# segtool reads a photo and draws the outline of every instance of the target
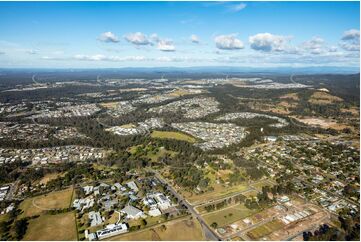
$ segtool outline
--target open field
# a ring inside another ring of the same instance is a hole
[[[336,96],[334,96],[328,93],[329,92],[325,92],[315,91],[311,96],[308,101],[311,103],[316,104],[331,104],[336,102],[340,102],[344,100],[343,99]]]
[[[216,222],[219,228],[230,224],[234,222],[245,218],[253,214],[258,212],[258,210],[251,210],[247,208],[242,204],[238,204],[229,207],[205,214],[204,213],[203,217],[210,226],[213,222]]]
[[[152,138],[169,139],[173,139],[185,141],[192,143],[196,142],[196,139],[190,136],[179,132],[165,131],[153,131],[151,135]]]
[[[42,178],[39,180],[39,184],[46,184],[50,181],[56,179],[56,178],[64,176],[65,174],[54,172],[56,173],[51,173],[47,174]]]
[[[272,187],[273,185],[273,183],[269,180],[262,180],[260,181],[255,183],[251,186],[254,187],[256,190],[261,191],[262,191],[262,187],[267,186]]]
[[[265,224],[257,227],[247,232],[247,235],[253,240],[257,240],[267,235],[284,227],[284,224],[280,221],[276,219]]]
[[[166,228],[167,229],[163,230],[161,225],[148,229],[146,229],[141,231],[128,233],[124,235],[116,236],[108,239],[113,241],[120,240],[134,241],[159,240],[169,240],[173,241],[178,240],[204,240],[204,236],[203,236],[200,224],[194,219],[191,220],[188,218],[186,219],[172,221],[165,223]]]
[[[294,118],[298,121],[308,125],[314,126],[318,126],[325,129],[329,128],[337,130],[342,130],[345,128],[351,128],[348,125],[339,123],[335,121],[322,118],[318,117],[304,117],[300,118],[296,117],[292,117]]]
[[[230,186],[226,187],[220,184],[216,184],[214,185],[214,189],[213,191],[209,191],[201,194],[197,194],[188,192],[184,192],[182,193],[189,202],[194,203],[207,201],[211,200],[215,200],[221,198],[240,192],[244,191],[248,189],[248,186],[244,183],[233,186]]]
[[[103,102],[105,103],[100,103],[100,107],[101,106],[105,108],[112,109],[116,108],[116,107],[118,103],[119,102]]]
[[[137,126],[131,123],[128,124],[126,124],[119,126],[122,128],[134,128]]]
[[[44,210],[59,209],[68,208],[70,205],[73,192],[73,188],[67,188],[69,189],[58,191],[52,192],[47,194],[31,198],[25,199],[20,205],[20,209],[25,212],[23,212],[20,216],[21,217],[28,217],[36,215],[40,215]]]
[[[168,154],[171,156],[173,156],[177,154],[177,152],[169,150],[168,150],[163,147],[158,148],[158,151],[155,150],[157,149],[151,150],[153,149],[149,149],[153,147],[146,146],[148,147],[143,148],[147,151],[146,156],[153,162],[157,162],[159,157],[162,157]],[[135,154],[136,153],[139,146],[133,146],[128,149],[128,150],[131,154]]]
[[[290,93],[286,94],[280,97],[280,99],[289,99],[294,101],[298,101],[299,99],[299,97],[297,93]]]
[[[28,228],[23,240],[28,240],[32,241],[36,240],[47,241],[55,241],[53,240],[62,241],[77,240],[77,235],[75,223],[75,216],[73,212],[66,213],[54,215],[42,215],[37,218],[29,220]]]

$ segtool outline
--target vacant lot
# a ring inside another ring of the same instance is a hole
[[[55,179],[59,177],[61,177],[65,175],[66,174],[62,173],[54,172],[56,173],[51,173],[47,174],[41,179],[39,180],[39,184],[46,184],[50,181]]]
[[[336,102],[340,102],[344,100],[343,99],[336,96],[334,96],[326,92],[321,92],[317,91],[312,94],[308,101],[311,103],[316,104],[331,104]]]
[[[58,191],[52,192],[47,194],[31,198],[29,198],[25,200],[20,204],[20,209],[25,212],[21,214],[20,217],[28,217],[41,214],[43,211],[53,209],[60,209],[67,208],[70,206],[73,190],[73,188],[67,188],[69,189]]]
[[[115,109],[118,103],[119,102],[109,102],[107,103],[100,103],[100,107],[101,106],[105,108],[111,109]]]
[[[146,229],[138,232],[134,232],[123,235],[110,238],[109,240],[125,240],[129,241],[164,240],[172,241],[179,240],[177,241],[191,240],[204,240],[204,237],[202,233],[201,227],[195,219],[191,220],[189,218],[185,219],[172,221],[165,223],[165,230],[160,226],[155,227],[150,229]]]
[[[290,93],[286,94],[280,97],[280,99],[289,99],[294,101],[298,101],[299,99],[299,97],[297,93]]]
[[[222,227],[230,224],[237,221],[245,218],[253,214],[258,212],[258,210],[251,210],[247,208],[242,204],[237,204],[224,209],[219,210],[203,215],[203,217],[210,226],[213,222],[217,223],[218,227]]]
[[[163,131],[153,131],[151,135],[152,138],[169,139],[173,139],[185,141],[192,143],[196,142],[196,139],[190,136],[179,132]]]
[[[62,241],[77,240],[77,236],[75,222],[75,216],[73,212],[66,213],[55,215],[42,215],[38,218],[29,220],[29,223],[27,231],[24,237],[24,240],[36,241]]]
[[[184,192],[182,193],[189,202],[196,204],[199,202],[214,200],[226,197],[236,193],[245,191],[249,188],[248,187],[245,182],[244,183],[233,186],[224,186],[221,184],[215,184],[213,185],[214,189],[213,191],[209,191],[201,194],[197,194],[188,192]]]
[[[317,117],[304,117],[300,118],[294,117],[296,120],[305,124],[313,126],[317,126],[326,129],[330,128],[333,129],[338,130],[342,130],[345,128],[351,128],[351,127],[345,124],[342,124],[335,121],[323,118]]]
[[[277,220],[273,220],[273,221],[267,223],[263,225],[257,227],[246,233],[252,240],[257,240],[267,235],[284,227],[284,225],[281,221]]]

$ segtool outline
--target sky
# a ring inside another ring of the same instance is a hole
[[[180,67],[203,66],[275,67],[319,67],[326,66],[349,67],[359,67],[360,51],[360,2],[0,2],[0,68],[22,67],[51,68],[110,68],[133,67]]]

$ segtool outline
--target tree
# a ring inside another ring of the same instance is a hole
[[[212,228],[216,229],[218,226],[219,225],[215,222],[214,221],[211,225]]]
[[[22,218],[24,219],[21,219],[15,222],[14,229],[15,227],[16,238],[17,240],[21,240],[25,234],[27,229],[28,223],[27,219],[26,218]]]

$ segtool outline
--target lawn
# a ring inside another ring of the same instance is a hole
[[[47,194],[31,198],[28,198],[23,201],[20,205],[20,209],[24,212],[19,216],[20,218],[24,217],[28,217],[36,215],[40,215],[44,210],[69,208],[68,207],[70,206],[73,192],[73,188],[69,188],[64,190],[52,192]]]
[[[190,220],[189,218],[185,219],[172,221],[165,223],[166,230],[162,230],[160,225],[152,228],[136,232],[127,233],[127,234],[114,237],[109,239],[114,241],[117,240],[136,241],[157,240],[176,241],[195,240],[199,241],[204,239],[204,238],[200,224],[194,219]]]
[[[218,227],[223,227],[232,223],[250,216],[258,212],[258,210],[251,210],[247,208],[242,204],[237,204],[224,209],[219,210],[202,215],[206,222],[210,225],[215,222],[218,224]]]
[[[274,220],[272,221],[267,223],[263,225],[257,227],[246,233],[252,240],[257,240],[271,233],[280,229],[284,226],[282,222],[278,220]]]
[[[184,134],[180,132],[164,131],[154,131],[151,133],[151,137],[153,138],[166,139],[174,139],[178,140],[185,141],[192,143],[196,142],[196,140],[194,137]]]
[[[77,233],[75,223],[75,217],[74,212],[69,212],[61,214],[53,215],[42,215],[37,218],[29,220],[28,228],[23,240],[34,241],[62,241],[77,240]]]

